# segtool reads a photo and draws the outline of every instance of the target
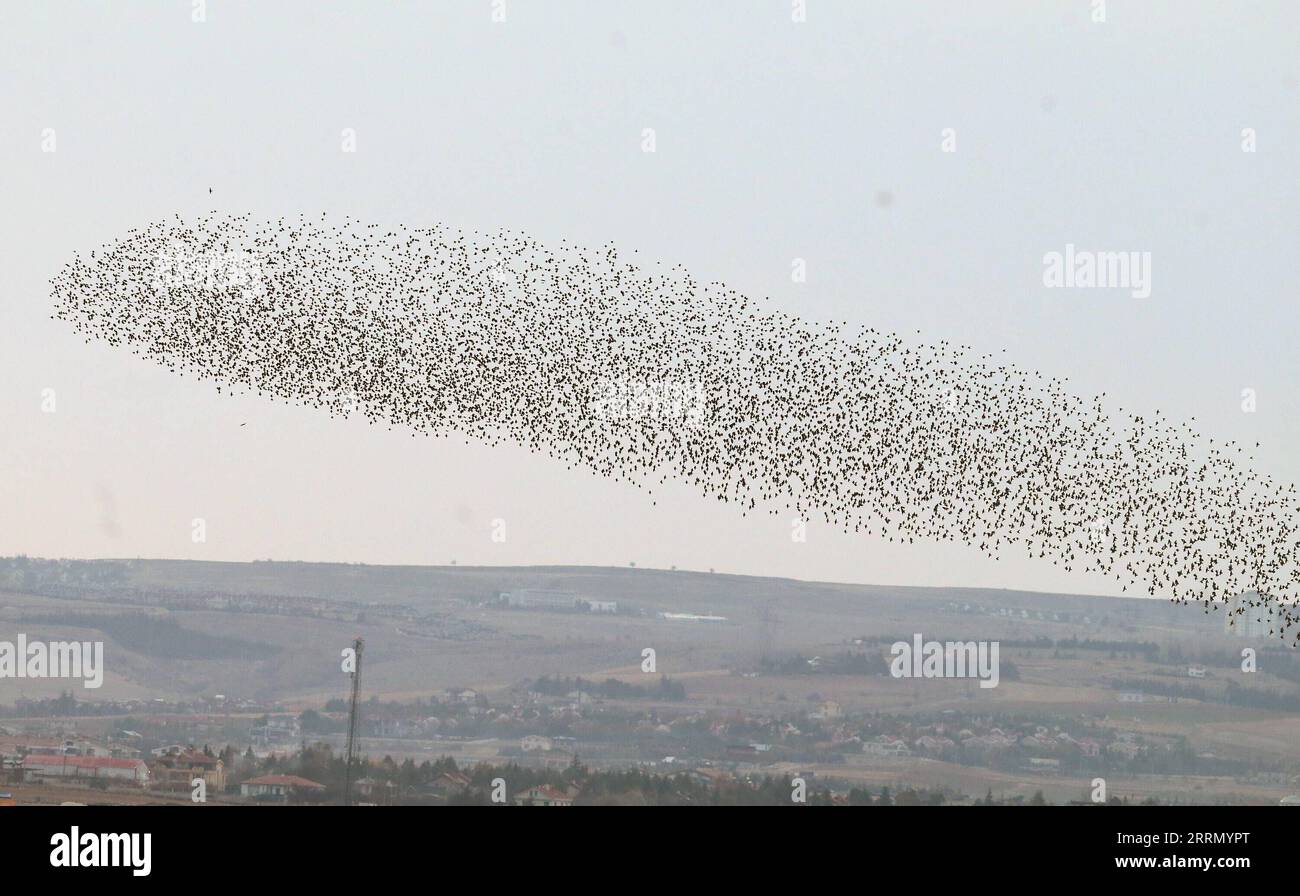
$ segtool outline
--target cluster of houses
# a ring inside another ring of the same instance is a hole
[[[226,785],[223,763],[220,759],[192,750],[160,757],[150,764],[142,758],[84,755],[69,753],[28,753],[14,765],[24,781],[70,780],[80,783],[100,782],[132,785],[157,791],[189,792],[200,778],[209,790],[220,794]]]
[[[515,795],[510,801],[515,806],[572,806],[580,793],[580,789],[573,785],[563,789],[547,785],[539,785],[527,789]],[[466,791],[474,790],[473,780],[461,771],[443,773],[428,785],[429,794],[441,800],[448,800]]]
[[[498,601],[511,608],[562,610],[598,613],[618,613],[618,605],[616,601],[587,598],[569,591],[527,588],[514,591],[498,593]]]
[[[150,765],[141,759],[32,754],[24,757],[20,766],[25,781],[54,781],[67,780],[83,784],[99,781],[114,784],[135,786],[155,792],[192,792],[196,780],[202,779],[211,793],[223,793],[227,784],[222,760],[197,752],[166,757]],[[241,796],[257,802],[302,802],[322,797],[326,789],[322,784],[293,775],[271,774],[244,781],[239,785]],[[363,796],[368,795],[363,785],[359,790]]]
[[[1070,623],[1092,625],[1093,617],[1087,613],[1064,611],[1055,611],[999,606],[987,606],[977,603],[950,601],[945,603],[944,608],[947,612],[988,616],[1012,619]]]
[[[191,793],[200,779],[208,794],[224,794],[228,783],[224,762],[220,758],[189,746],[175,745],[156,748],[146,756],[124,754],[140,752],[126,747],[110,747],[81,738],[68,739],[18,735],[0,735],[0,754],[6,779],[25,782],[62,782],[94,786],[98,784],[146,789],[152,792]],[[240,794],[252,800],[283,802],[308,800],[324,793],[325,785],[291,775],[265,775],[240,783]]]
[[[1051,756],[1073,753],[1087,757],[1099,757],[1105,754],[1131,760],[1146,749],[1132,733],[1122,732],[1107,745],[1091,737],[1078,738],[1065,731],[1050,731],[1045,727],[1037,725],[1032,732],[1020,733],[993,727],[979,734],[969,729],[962,729],[950,737],[940,731],[923,734],[909,742],[901,737],[885,734],[863,741],[862,752],[875,757],[905,757],[915,755],[940,756],[960,749],[988,753],[999,753],[1020,750],[1039,755],[1031,758],[1031,764],[1052,765]]]

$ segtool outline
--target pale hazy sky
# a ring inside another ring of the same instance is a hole
[[[188,2],[3,4],[0,24],[0,554],[326,560],[396,563],[669,565],[816,579],[1117,592],[1110,582],[1010,556],[998,563],[952,544],[903,547],[810,524],[807,543],[792,543],[787,517],[749,517],[676,486],[651,507],[639,491],[513,448],[488,449],[382,430],[251,397],[231,397],[100,344],[87,345],[49,315],[48,280],[68,258],[154,219],[214,209],[272,217],[324,211],[383,223],[520,229],[543,241],[616,242],[811,319],[832,318],[962,342],[1069,380],[1080,393],[1107,392],[1118,406],[1195,418],[1207,435],[1261,443],[1257,465],[1284,481],[1300,480],[1300,27],[1297,3],[1117,2],[1095,23],[1092,3],[807,2],[807,22],[792,23],[790,0],[697,3],[505,1],[506,22],[493,23],[493,2],[210,2],[200,24]],[[1083,249],[1151,252],[1153,291],[1045,289],[1042,256],[1070,243]],[[207,520],[207,543],[190,541],[193,518]],[[806,259],[807,282],[791,282],[791,259]],[[342,129],[356,129],[357,153],[341,152]],[[1242,389],[1256,389],[1257,412],[1242,412]],[[642,152],[642,129],[655,128],[657,152]],[[1255,129],[1256,152],[1242,152],[1242,129]],[[956,130],[956,152],[941,151],[944,128]],[[506,542],[490,539],[493,519],[506,521]],[[56,412],[42,412],[44,389],[54,389]],[[44,131],[54,129],[55,152],[41,151]]]

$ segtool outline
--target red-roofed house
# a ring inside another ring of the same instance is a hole
[[[147,765],[140,759],[128,759],[63,755],[35,755],[27,755],[20,766],[25,777],[32,779],[58,778],[91,779],[123,781],[141,786],[148,784],[149,772]]]
[[[292,799],[299,799],[322,795],[326,788],[319,783],[293,775],[266,775],[246,781],[241,784],[241,795],[262,801],[286,802]]]
[[[431,793],[443,799],[449,799],[472,787],[472,778],[460,772],[448,772],[441,775],[430,784],[428,788]]]
[[[573,797],[557,789],[544,785],[530,788],[514,800],[516,805],[553,806],[572,806],[574,802]]]

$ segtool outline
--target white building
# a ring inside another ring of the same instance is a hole
[[[526,752],[544,752],[552,750],[553,746],[553,742],[551,738],[538,735],[527,735],[521,739],[521,749]]]
[[[579,601],[575,593],[563,591],[539,589],[521,589],[521,590],[501,593],[499,598],[505,601],[508,606],[522,608],[563,609],[573,610]]]
[[[864,742],[862,749],[865,754],[876,756],[908,756],[911,752],[909,747],[903,740],[886,737]]]
[[[293,775],[265,775],[243,782],[240,786],[242,796],[260,801],[287,802],[291,800],[306,799],[322,794],[326,788],[319,783]]]
[[[37,780],[54,778],[111,780],[145,786],[149,779],[149,771],[145,762],[139,759],[133,759],[63,755],[30,755],[24,758],[21,767],[26,778]]]

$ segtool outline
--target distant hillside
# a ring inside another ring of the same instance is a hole
[[[367,685],[377,693],[429,694],[451,687],[506,689],[544,676],[604,681],[613,674],[638,675],[644,646],[657,648],[665,670],[685,682],[690,699],[733,701],[777,698],[728,670],[759,670],[763,658],[829,657],[919,632],[935,638],[995,639],[1024,646],[1090,640],[1120,645],[1117,652],[1137,656],[1155,641],[1188,649],[1232,650],[1218,615],[1164,601],[988,589],[923,588],[816,582],[671,570],[595,567],[435,567],[283,562],[209,562],[186,560],[50,560],[0,557],[0,631],[106,641],[108,681],[96,699],[136,696],[187,698],[220,692],[262,699],[319,701],[340,696],[347,686],[338,666],[339,651],[358,636],[367,640]],[[513,606],[497,599],[501,592],[562,591],[559,608]],[[22,693],[41,694],[42,682],[0,686],[0,705]],[[582,603],[605,602],[605,612],[582,610]],[[888,700],[911,700],[910,692],[889,691]],[[723,677],[706,686],[691,676]],[[56,696],[61,682],[49,681],[45,690]],[[867,699],[850,688],[843,699]]]
[[[31,590],[36,583],[64,582],[86,588],[110,587],[189,592],[287,596],[354,603],[403,604],[419,607],[446,601],[484,602],[505,591],[527,588],[564,590],[586,598],[621,601],[652,610],[705,610],[723,614],[769,605],[785,609],[848,610],[868,600],[880,610],[933,601],[956,601],[994,607],[1079,613],[1114,613],[1161,624],[1186,624],[1203,614],[1159,600],[992,589],[887,586],[817,582],[690,571],[610,567],[541,566],[537,567],[408,566],[270,561],[236,562],[148,559],[78,561],[0,558],[0,588]]]

